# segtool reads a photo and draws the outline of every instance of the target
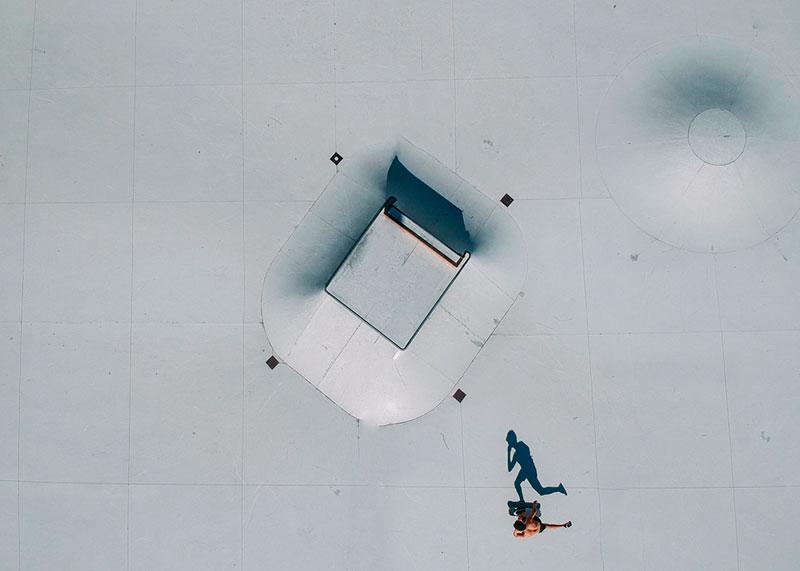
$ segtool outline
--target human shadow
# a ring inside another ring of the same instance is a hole
[[[517,439],[517,435],[513,430],[509,430],[506,437],[506,441],[508,445],[507,452],[507,469],[510,473],[516,464],[519,466],[520,470],[514,482],[514,486],[519,497],[519,502],[525,502],[522,490],[522,483],[527,480],[533,489],[541,496],[557,493],[567,494],[566,490],[562,482],[557,486],[544,486],[539,482],[537,471],[530,452],[528,445],[522,441]]]

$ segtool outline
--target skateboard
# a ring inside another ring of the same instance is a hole
[[[541,512],[540,508],[540,504],[537,502],[524,502],[509,500],[507,503],[509,515],[514,516],[521,515],[519,514],[524,513],[527,508],[535,509],[535,515],[538,517]]]

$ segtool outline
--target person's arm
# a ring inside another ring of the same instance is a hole
[[[563,524],[557,524],[545,523],[543,522],[540,524],[542,529],[545,527],[550,528],[567,528],[572,526],[572,525],[571,521],[569,521]]]
[[[507,471],[511,471],[516,463],[517,463],[516,454],[516,450],[514,453],[512,458],[512,456],[511,452],[512,448],[509,445],[507,452]]]

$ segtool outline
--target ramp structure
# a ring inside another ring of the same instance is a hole
[[[381,425],[407,421],[427,413],[448,396],[518,296],[526,275],[527,253],[521,232],[500,201],[486,196],[426,153],[403,140],[400,144],[376,146],[346,160],[274,260],[265,278],[262,294],[262,315],[267,336],[277,356],[350,414],[364,421]]]

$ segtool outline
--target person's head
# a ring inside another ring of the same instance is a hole
[[[520,519],[519,519],[515,521],[513,525],[516,530],[519,531],[524,531],[526,528],[525,522]]]
[[[514,447],[516,445],[517,441],[517,437],[514,431],[513,430],[509,430],[507,434],[506,439],[507,442],[510,447]]]

